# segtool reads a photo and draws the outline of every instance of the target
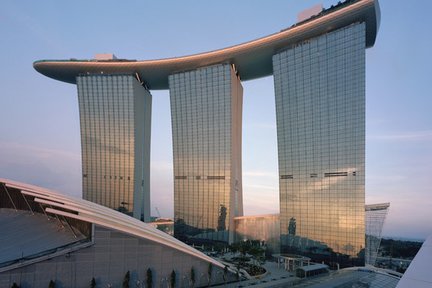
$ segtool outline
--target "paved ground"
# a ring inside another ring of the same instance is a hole
[[[293,285],[294,283],[299,281],[299,278],[294,277],[294,274],[286,271],[282,268],[277,268],[277,263],[273,262],[267,262],[264,266],[267,271],[266,275],[260,279],[245,280],[243,281],[233,283],[229,283],[225,285],[211,286],[214,287],[225,287],[229,288],[240,287],[254,287],[258,288],[265,287],[288,287]]]
[[[271,262],[272,263],[267,262],[264,266],[268,272],[263,278],[259,279],[248,280],[216,286],[217,287],[222,287],[235,288],[239,287],[274,288],[291,287],[293,286],[297,288],[318,288],[339,287],[343,285],[345,287],[366,287],[368,285],[367,287],[384,288],[392,288],[396,287],[399,280],[397,277],[391,276],[381,273],[359,269],[351,269],[349,268],[337,271],[332,271],[305,279],[301,279],[294,276],[294,274],[286,271],[282,268],[277,268],[277,263]]]

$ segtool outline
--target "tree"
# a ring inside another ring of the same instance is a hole
[[[225,225],[227,213],[227,207],[226,209],[225,205],[221,204],[220,206],[220,210],[218,218],[218,224],[217,229],[218,231],[222,231],[226,230],[226,223]]]
[[[48,288],[55,288],[56,286],[54,281],[52,280],[50,280]]]
[[[193,288],[195,284],[195,272],[193,267],[191,268],[190,277],[191,287]]]
[[[238,250],[244,258],[246,255],[249,251],[253,245],[251,241],[249,240],[241,242],[239,244],[239,250]]]
[[[18,286],[17,283],[16,284],[15,281],[11,287],[12,288],[19,288],[19,284]]]
[[[208,268],[208,272],[207,270],[208,274],[208,286],[210,286],[212,273],[213,267],[212,263],[209,263]]]
[[[290,218],[288,229],[288,234],[291,235],[295,236],[296,234],[296,220],[293,216],[292,218]]]
[[[93,277],[91,281],[90,286],[91,288],[95,288],[96,286],[96,281],[94,277]]]
[[[249,254],[253,257],[256,262],[255,264],[263,264],[262,262],[266,261],[265,260],[264,254],[264,250],[260,247],[256,246],[251,246],[248,251]]]
[[[152,271],[149,267],[147,270],[147,280],[146,278],[147,282],[146,280],[147,284],[147,288],[152,288],[153,279],[152,278]]]
[[[176,274],[174,270],[171,272],[170,279],[170,284],[171,288],[174,288],[175,287],[176,279]]]
[[[226,264],[223,271],[224,273],[223,275],[224,283],[226,285],[228,274],[228,267]]]
[[[130,273],[128,270],[124,277],[122,285],[123,288],[129,288],[130,274]]]
[[[230,252],[235,253],[238,251],[238,244],[236,243],[234,243],[228,246],[228,247],[230,251]]]

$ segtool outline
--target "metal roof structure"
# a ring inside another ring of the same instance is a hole
[[[19,261],[24,261],[35,258],[42,255],[45,255],[63,248],[68,248],[76,244],[89,241],[78,229],[71,230],[53,219],[47,218],[44,214],[36,213],[33,214],[28,211],[0,208],[0,228],[2,232],[2,237],[0,237],[0,267],[4,267]]]
[[[378,211],[382,210],[383,211],[388,210],[389,206],[390,208],[390,203],[380,203],[378,204],[366,204],[365,207],[365,211]]]
[[[372,267],[364,268],[366,267],[353,267],[349,268],[345,268],[331,273],[327,276],[318,277],[314,277],[303,282],[301,287],[316,288],[339,287],[358,287],[381,288],[395,288],[399,281],[401,274],[396,272],[386,270]]]
[[[242,80],[249,80],[267,76],[273,74],[272,61],[272,56],[280,51],[318,36],[357,22],[366,22],[366,47],[372,47],[375,41],[380,21],[380,12],[378,0],[348,0],[335,6],[323,11],[319,14],[274,34],[241,44],[213,51],[181,57],[141,61],[121,59],[99,60],[78,60],[74,59],[66,60],[42,60],[34,62],[33,66],[37,71],[46,76],[57,80],[69,83],[76,84],[76,76],[90,74],[134,74],[150,89],[160,90],[168,88],[168,76],[180,72],[192,70],[221,63],[229,63],[235,66]]]
[[[329,269],[329,266],[324,264],[319,263],[316,263],[312,264],[309,265],[296,268],[302,270],[306,272],[308,272],[320,269]]]
[[[71,219],[91,224],[95,224],[106,228],[128,234],[140,238],[155,242],[161,245],[167,246],[210,263],[217,267],[224,268],[224,265],[210,257],[163,232],[158,230],[151,225],[129,216],[109,208],[81,199],[68,196],[46,189],[5,179],[0,179],[0,190],[1,208],[17,212],[24,211],[30,212],[25,217],[43,216],[55,218]],[[27,224],[31,223],[35,223],[35,221],[20,220],[21,222],[15,222],[15,225],[25,221],[24,225],[16,226],[14,232],[23,234],[25,231],[18,230],[36,229],[38,227],[28,227]],[[1,238],[0,244],[8,242],[6,236]],[[47,248],[58,246],[56,242],[52,246],[48,245],[53,241],[47,241]],[[11,235],[8,231],[3,231],[2,235]],[[46,242],[45,236],[39,241]],[[12,249],[20,249],[16,244]],[[67,238],[62,242],[69,243]],[[29,245],[35,245],[35,243],[26,243]],[[1,213],[2,218],[6,213]],[[69,223],[72,221],[65,221]]]
[[[407,270],[402,277],[397,286],[397,288],[408,288],[415,287],[419,288],[428,287],[428,288],[432,287],[432,276],[430,267],[432,258],[432,235],[427,238],[409,266]]]

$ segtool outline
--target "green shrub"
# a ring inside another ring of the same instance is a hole
[[[191,286],[194,287],[196,279],[195,281],[195,272],[193,267],[192,266],[190,274],[190,278]]]
[[[124,277],[122,287],[125,288],[129,288],[130,274],[130,273],[128,270]]]
[[[176,274],[174,270],[171,272],[170,279],[170,284],[172,288],[176,287],[175,286],[176,280]]]
[[[152,271],[149,267],[147,270],[147,278],[146,280],[147,284],[147,288],[152,288],[153,286]]]
[[[90,288],[95,288],[96,286],[96,281],[94,277],[93,277],[90,284]]]

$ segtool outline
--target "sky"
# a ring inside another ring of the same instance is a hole
[[[81,197],[81,155],[78,104],[76,86],[50,79],[36,72],[32,66],[34,61],[42,59],[91,59],[98,53],[113,53],[120,58],[143,60],[187,55],[221,48],[245,42],[277,32],[294,24],[300,11],[320,3],[326,8],[338,1],[283,0],[153,1],[26,1],[4,0],[0,12],[0,178],[7,178],[48,188],[73,196]],[[432,16],[432,1],[380,0],[381,12],[381,24],[375,46],[366,51],[366,204],[390,202],[391,206],[383,232],[384,236],[423,239],[432,233],[432,76]],[[245,215],[279,213],[276,125],[273,77],[267,77],[242,83],[244,88],[243,133],[243,194]],[[157,215],[156,206],[162,216],[173,216],[173,179],[170,107],[168,91],[152,91],[151,198],[152,215]]]

